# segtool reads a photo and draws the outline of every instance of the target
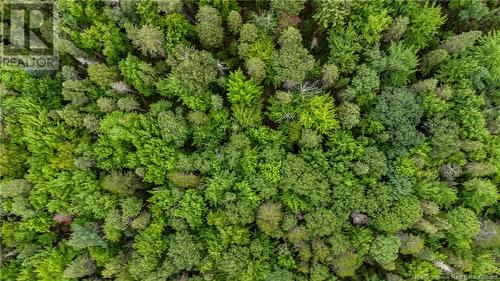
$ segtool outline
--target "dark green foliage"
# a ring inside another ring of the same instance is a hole
[[[191,1],[172,0],[88,1],[59,0],[57,4],[59,68],[51,71],[0,68],[0,280],[65,280],[298,281],[451,279],[461,277],[489,279],[498,276],[499,242],[500,84],[500,4],[496,1],[474,0],[427,1],[276,0],[268,1],[209,0]],[[46,40],[52,36],[47,23],[34,32]],[[8,32],[10,19],[7,14],[2,23]]]
[[[275,85],[278,85],[284,82],[290,82],[293,84],[298,84],[303,82],[308,72],[312,70],[314,63],[314,58],[308,53],[306,49],[302,47],[302,37],[299,31],[293,27],[289,27],[281,33],[278,42],[281,47],[279,50],[274,53],[271,59],[271,66],[272,80]]]
[[[374,108],[373,114],[374,118],[378,119],[382,124],[390,133],[390,140],[393,150],[397,153],[404,153],[403,149],[409,147],[420,144],[422,142],[423,138],[422,134],[418,131],[416,127],[419,123],[422,114],[422,110],[415,98],[413,93],[407,89],[403,88],[387,88],[381,95],[377,97],[377,101]]]
[[[87,223],[83,225],[75,223],[71,224],[72,232],[71,237],[68,241],[68,245],[72,247],[76,250],[84,249],[90,247],[106,247],[106,242],[101,238],[97,232],[97,225],[92,223]]]

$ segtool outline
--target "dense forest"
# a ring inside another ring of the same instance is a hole
[[[494,279],[500,275],[500,134],[500,0],[470,0],[428,1],[274,0],[264,1],[210,0],[192,1],[170,0],[57,0],[59,69],[55,72],[0,68],[0,154],[1,280],[32,281],[82,280],[277,281],[321,281],[354,280],[380,281],[454,279]],[[51,36],[51,29],[40,27],[42,35]]]

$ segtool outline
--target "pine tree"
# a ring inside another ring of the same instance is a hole
[[[445,50],[446,50],[450,53],[457,53],[465,51],[468,48],[472,47],[477,39],[481,36],[482,32],[480,31],[468,31],[470,32],[465,32],[458,35],[455,35],[448,38],[441,44],[441,47]]]
[[[65,270],[63,274],[64,278],[79,278],[84,277],[90,275],[94,273],[96,269],[96,267],[92,259],[87,255],[83,255],[79,256],[68,265]]]
[[[293,27],[289,27],[283,31],[278,41],[281,47],[278,51],[274,53],[270,63],[271,70],[273,74],[272,79],[274,84],[278,85],[284,82],[289,82],[293,84],[299,84],[303,82],[308,72],[312,70],[314,65],[314,58],[308,53],[306,49],[302,47],[302,37],[299,31]]]
[[[132,41],[133,45],[140,50],[143,56],[158,57],[163,57],[165,54],[165,36],[162,30],[158,27],[148,24],[144,25],[139,28],[131,24],[126,25],[127,34],[128,38]]]

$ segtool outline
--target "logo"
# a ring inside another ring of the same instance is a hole
[[[0,66],[5,69],[46,70],[54,70],[58,69],[58,55],[56,45],[56,41],[58,37],[57,29],[58,15],[53,1],[35,1],[11,0],[0,3],[1,15],[0,35],[2,40],[0,43]]]

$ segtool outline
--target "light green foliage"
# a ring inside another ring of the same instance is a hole
[[[71,262],[68,266],[64,271],[63,276],[66,278],[79,278],[90,275],[94,273],[96,269],[95,265],[92,259],[87,255],[81,255]]]
[[[329,63],[337,65],[342,73],[348,73],[352,72],[355,68],[358,62],[359,58],[359,53],[363,48],[360,42],[360,35],[356,33],[356,31],[352,25],[348,24],[346,27],[336,26],[330,29],[328,39],[328,44],[330,48],[330,52]]]
[[[165,50],[164,36],[163,32],[160,28],[148,24],[144,25],[139,28],[130,24],[126,25],[127,35],[130,40],[135,47],[140,50],[143,56],[152,56],[150,57],[164,56],[165,53],[164,48]]]
[[[257,214],[256,222],[259,227],[262,231],[268,235],[279,237],[281,235],[279,226],[282,219],[282,215],[281,206],[275,203],[265,203],[259,207]]]
[[[32,186],[29,182],[23,179],[15,179],[13,180],[9,180],[0,182],[0,195],[3,197],[13,197],[26,194],[31,190]]]
[[[127,97],[122,98],[117,101],[117,106],[118,108],[127,112],[133,111],[138,109],[139,108],[139,104],[135,99],[135,98],[131,96],[127,96]]]
[[[189,173],[170,173],[168,177],[175,185],[182,187],[195,187],[199,184],[200,180],[196,175]]]
[[[387,30],[384,35],[383,38],[386,42],[398,40],[402,37],[407,29],[408,24],[409,22],[409,18],[407,17],[396,17],[398,18],[394,19],[392,23]]]
[[[440,278],[441,276],[441,271],[429,261],[420,261],[416,260],[405,266],[406,267],[408,276],[424,276],[432,278]]]
[[[360,111],[359,107],[355,104],[349,103],[343,103],[338,109],[337,113],[340,124],[342,128],[346,129],[350,129],[357,125],[359,123],[360,119]]]
[[[450,227],[447,231],[448,238],[450,242],[455,243],[459,243],[463,241],[469,241],[480,233],[480,225],[478,220],[474,213],[470,209],[459,207],[448,213],[446,217],[447,221],[450,225]]]
[[[201,195],[197,191],[193,190],[188,190],[184,195],[180,201],[177,209],[173,213],[174,217],[185,219],[188,225],[192,228],[196,228],[200,226],[203,222],[203,217],[205,210],[205,204]]]
[[[173,0],[89,1],[56,0],[58,19],[58,68],[50,71],[32,69],[0,67],[0,279],[55,281],[82,280],[154,281],[159,280],[198,281],[232,280],[251,281],[301,281],[441,279],[456,276],[488,277],[498,275],[499,246],[499,150],[500,22],[498,1],[472,0],[428,1],[279,0],[265,1],[212,0],[190,1]],[[36,33],[46,43],[51,41],[50,10],[40,9],[45,21]],[[2,24],[8,30],[11,17],[7,12]],[[13,27],[9,39],[23,35]],[[30,13],[32,21],[40,14]]]
[[[322,139],[321,135],[320,135],[313,130],[309,129],[304,129],[302,132],[301,137],[299,141],[299,145],[302,147],[307,148],[315,148],[321,145]]]
[[[326,64],[323,66],[322,73],[322,82],[325,87],[329,87],[334,86],[334,85],[339,77],[338,69],[335,65],[331,64]]]
[[[411,47],[407,47],[402,44],[398,43],[392,43],[389,47],[389,54],[386,58],[385,64],[386,64],[385,74],[387,78],[389,85],[396,86],[401,86],[405,85],[408,81],[411,74],[415,72],[418,61],[415,50]]]
[[[316,7],[313,17],[322,27],[326,29],[330,26],[342,25],[344,18],[348,15],[350,8],[350,4],[348,1],[334,0],[316,0],[314,3]]]
[[[180,44],[189,45],[189,40],[188,42],[187,37],[191,35],[195,32],[194,28],[190,22],[181,14],[177,13],[173,13],[165,16],[163,20],[165,25],[166,25],[165,30],[166,35],[165,38],[165,48],[167,53],[169,53],[173,50]],[[171,2],[170,0],[166,2]]]
[[[248,59],[245,65],[248,75],[257,82],[259,82],[263,80],[266,76],[266,65],[261,59],[257,57],[253,57],[253,58]]]
[[[473,179],[463,183],[463,193],[464,197],[463,199],[466,204],[477,212],[480,212],[484,208],[492,205],[498,203],[499,195],[496,186],[492,182],[485,180],[477,179]]]
[[[304,106],[303,110],[300,114],[299,119],[299,123],[306,128],[313,128],[317,130],[321,133],[326,133],[334,129],[340,128],[338,122],[335,118],[335,107],[333,99],[330,96],[324,95],[312,97]]]
[[[224,31],[222,27],[222,19],[218,10],[209,6],[201,6],[196,16],[198,23],[196,27],[200,41],[203,47],[207,49],[210,49],[222,47],[224,36]]]
[[[207,92],[207,88],[209,84],[215,81],[217,74],[217,65],[211,54],[207,52],[179,46],[172,53],[167,60],[172,69],[168,78],[160,80],[156,86],[160,94],[165,96],[172,95],[178,96],[190,107],[197,109],[207,108],[209,96]]]
[[[136,189],[140,188],[138,180],[134,174],[130,173],[124,173],[113,171],[104,177],[102,181],[102,189],[121,195],[130,195],[134,193]]]
[[[106,113],[114,111],[117,108],[116,103],[114,99],[103,97],[101,97],[96,100],[96,104],[97,106],[100,110],[101,111]]]
[[[490,77],[489,77],[494,85],[498,85],[500,82],[500,61],[499,57],[500,51],[500,32],[496,31],[492,31],[486,36],[484,36],[479,39],[479,45],[473,49],[473,55],[476,60],[480,61],[482,66],[484,66],[488,69],[490,73]]]
[[[109,67],[103,64],[92,64],[87,68],[87,72],[90,80],[94,82],[98,85],[102,87],[109,87],[111,83],[112,83],[118,80],[119,78],[117,71],[117,69]]]
[[[157,73],[153,67],[149,64],[132,55],[129,54],[126,59],[122,60],[119,64],[120,71],[126,82],[131,84],[140,93],[146,96],[152,95],[154,90],[154,85],[156,78]]]
[[[234,11],[229,12],[227,22],[230,33],[231,32],[234,34],[240,33],[239,32],[242,26],[242,19],[241,14],[236,11],[232,10]]]
[[[313,236],[328,236],[337,231],[339,227],[339,222],[333,211],[324,209],[318,209],[306,215],[305,219],[307,227]]]
[[[244,25],[243,23],[240,33],[240,42],[245,43],[253,43],[257,40],[259,35],[258,32],[256,25],[249,23],[245,23]]]
[[[442,49],[438,49],[431,51],[423,56],[422,61],[423,66],[427,68],[430,68],[439,64],[447,59],[449,55],[447,51]]]
[[[446,21],[446,16],[442,16],[440,6],[426,0],[425,2],[415,2],[411,5],[410,23],[408,29],[408,33],[406,36],[406,40],[417,48],[420,49],[427,46],[432,38],[438,31],[439,27]]]
[[[191,270],[196,268],[200,264],[202,257],[202,248],[200,244],[196,239],[196,238],[189,234],[184,232],[180,232],[170,237],[169,245],[170,245],[167,251],[167,255],[171,260],[175,268],[181,270]]]
[[[119,27],[116,26],[116,24],[111,22],[107,23],[98,22],[93,25],[82,30],[80,29],[76,32],[74,37],[77,37],[81,46],[87,49],[100,51],[105,55],[108,63],[115,64],[126,54],[129,48],[129,45],[125,34],[121,32]],[[73,51],[73,53],[80,53],[77,51]]]
[[[235,105],[240,105],[249,106],[258,105],[260,101],[260,97],[262,92],[262,88],[252,80],[247,80],[240,69],[230,74],[229,78],[227,92],[228,90],[228,98],[231,103]]]
[[[424,242],[419,236],[415,236],[411,234],[404,234],[400,236],[401,242],[400,253],[406,255],[413,254],[413,255],[417,254],[423,250],[424,246]]]
[[[355,276],[356,269],[361,265],[360,263],[361,259],[360,258],[356,253],[352,252],[346,252],[334,258],[334,266],[335,272],[338,276],[342,277],[346,277]]]
[[[382,35],[382,31],[386,29],[390,24],[392,20],[390,16],[387,15],[387,11],[383,10],[382,12],[375,14],[368,15],[368,19],[362,32],[362,37],[367,43],[372,44],[380,41]]]
[[[400,239],[396,236],[377,236],[373,242],[370,251],[370,256],[378,263],[383,267],[388,270],[394,270],[395,266],[394,261],[397,259],[398,255],[399,248],[401,244]]]
[[[166,13],[170,13],[177,12],[182,10],[183,2],[180,0],[159,0],[158,3],[158,9]]]

